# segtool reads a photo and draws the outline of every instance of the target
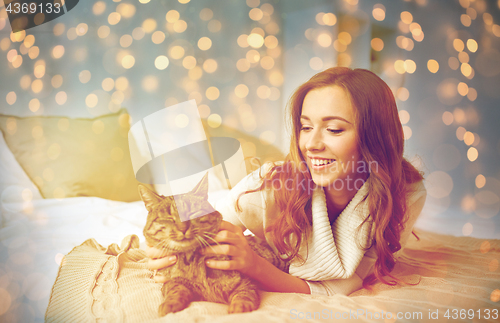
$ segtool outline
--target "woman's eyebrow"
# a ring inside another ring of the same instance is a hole
[[[349,124],[353,124],[352,123],[341,117],[337,116],[326,116],[321,119],[324,123],[324,121],[335,120],[340,120],[345,122]],[[302,114],[300,118],[305,120],[310,121],[310,118]]]

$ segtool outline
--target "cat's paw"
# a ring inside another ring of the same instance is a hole
[[[187,307],[186,305],[179,302],[166,301],[160,305],[159,310],[159,314],[160,316],[164,316],[170,313],[174,313],[182,310],[186,308]]]
[[[235,313],[239,313],[250,312],[255,310],[258,308],[258,304],[256,304],[250,301],[246,300],[240,300],[236,301],[233,301],[229,306],[228,313],[230,314]]]

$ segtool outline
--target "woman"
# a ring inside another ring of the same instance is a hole
[[[230,195],[215,206],[225,219],[216,239],[221,244],[204,250],[207,254],[215,252],[231,256],[231,260],[225,261],[208,260],[206,266],[219,269],[237,270],[255,279],[265,291],[292,292],[330,295],[335,294],[347,295],[377,279],[388,284],[395,284],[383,277],[389,275],[395,264],[395,253],[402,248],[412,231],[413,226],[424,205],[426,194],[421,175],[403,156],[404,137],[394,97],[389,87],[377,76],[369,70],[334,67],[317,74],[295,91],[289,103],[291,121],[293,129],[289,154],[283,163],[275,165],[266,164],[259,170],[249,175],[230,191]],[[251,250],[243,235],[245,228],[265,240],[291,262],[289,273],[282,272]],[[149,268],[158,269],[175,263],[175,257],[158,258],[160,250],[148,249]],[[165,277],[155,277],[158,282],[165,282]]]

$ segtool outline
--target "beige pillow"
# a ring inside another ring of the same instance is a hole
[[[246,166],[247,174],[257,169],[265,163],[269,162],[284,161],[285,155],[277,147],[272,144],[263,141],[253,136],[236,129],[223,125],[216,128],[213,128],[209,126],[205,119],[201,119],[208,138],[217,137],[227,137],[236,138],[241,144]]]
[[[124,108],[119,112],[90,119],[47,116],[20,117],[4,115],[0,115],[0,129],[4,135],[5,141],[19,163],[38,188],[44,198],[58,198],[84,196],[92,196],[128,202],[140,200],[137,187],[138,182],[135,178],[131,163],[128,144],[129,116]]]

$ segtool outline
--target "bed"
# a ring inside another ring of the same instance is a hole
[[[0,321],[7,322],[183,322],[258,322],[332,321],[336,319],[365,322],[437,322],[441,321],[498,322],[500,302],[500,240],[449,236],[418,230],[419,241],[413,236],[399,258],[394,274],[407,284],[393,285],[375,284],[372,290],[362,289],[348,296],[322,296],[261,292],[262,302],[259,309],[251,313],[227,315],[227,305],[196,301],[183,311],[158,318],[157,309],[161,300],[160,285],[153,282],[152,273],[146,267],[142,229],[145,223],[147,212],[142,202],[132,193],[137,184],[124,173],[124,179],[117,181],[110,177],[110,169],[131,168],[126,159],[107,158],[112,161],[126,163],[103,170],[95,168],[93,177],[85,175],[85,180],[93,181],[100,180],[112,186],[103,192],[97,190],[81,192],[93,186],[78,179],[58,178],[60,191],[55,188],[45,172],[47,165],[54,165],[51,153],[42,154],[35,165],[28,165],[38,144],[48,151],[61,136],[50,132],[52,128],[58,129],[61,118],[15,118],[0,115],[0,127],[3,135],[0,140],[0,188],[1,192],[0,247]],[[129,125],[123,122],[126,112],[122,111],[113,115],[90,119],[68,119],[71,131],[87,131],[100,119],[105,125],[114,141],[101,141],[110,144],[109,150],[120,146],[125,157],[128,152],[123,143],[126,137],[120,135]],[[42,128],[45,141],[36,143],[15,136],[37,126]],[[225,195],[227,190],[211,189],[209,199],[213,202]],[[59,142],[60,150],[57,160],[62,162],[72,154],[65,154],[64,142]],[[95,161],[86,160],[85,169],[95,166]],[[78,173],[76,164],[71,166],[72,173]],[[12,120],[16,122],[16,131],[12,132]],[[37,176],[46,182],[43,186]]]

